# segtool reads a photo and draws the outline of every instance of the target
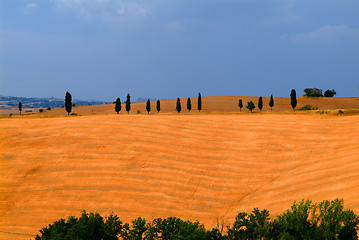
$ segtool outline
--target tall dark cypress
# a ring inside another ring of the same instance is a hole
[[[159,113],[160,111],[160,100],[157,100],[156,107],[157,112]]]
[[[69,116],[70,112],[71,114],[72,108],[72,98],[71,94],[67,91],[65,97],[65,108]]]
[[[271,109],[272,112],[272,107],[274,106],[274,102],[273,95],[271,95],[269,103],[269,105]]]
[[[121,102],[120,98],[117,98],[116,100],[115,107],[115,111],[118,115],[121,110]]]
[[[293,89],[292,88],[290,96],[291,100],[291,105],[293,109],[294,110],[297,105],[296,92],[296,91],[297,90]]]
[[[190,112],[192,108],[191,100],[189,97],[187,100],[187,108],[189,112]]]
[[[20,102],[19,101],[18,108],[20,112],[20,116],[21,115],[22,109],[22,103]]]
[[[258,107],[260,111],[262,110],[263,106],[263,101],[262,97],[259,97],[258,103]]]
[[[176,107],[177,112],[180,113],[181,109],[181,105],[180,100],[181,99],[177,98]]]
[[[128,92],[126,102],[126,110],[128,113],[129,114],[130,109],[131,111],[131,106],[130,95]]]
[[[149,115],[150,110],[151,112],[150,99],[148,99],[146,105],[146,109]]]
[[[243,107],[243,104],[242,99],[239,99],[238,105],[240,109],[240,112]]]
[[[202,110],[202,106],[201,93],[198,93],[198,111],[200,112]]]

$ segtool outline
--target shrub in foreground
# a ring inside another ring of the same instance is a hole
[[[192,240],[223,240],[258,239],[300,239],[304,240],[319,239],[358,239],[357,235],[359,220],[358,216],[351,210],[345,210],[343,200],[337,199],[331,201],[325,200],[318,204],[314,203],[309,200],[294,203],[290,209],[283,213],[273,220],[270,219],[269,211],[256,208],[250,213],[240,212],[236,217],[232,227],[227,226],[227,233],[223,233],[216,228],[207,231],[203,225],[198,222],[184,221],[179,218],[171,217],[165,219],[159,218],[155,219],[151,222],[147,222],[146,219],[140,217],[134,220],[130,224],[126,223],[124,225],[117,215],[110,214],[110,216],[104,218],[97,213],[87,213],[83,211],[81,217],[77,218],[72,216],[67,219],[61,219],[40,230],[40,235],[35,236],[35,240],[64,239],[62,240],[79,239],[90,240],[94,239],[113,240],[119,239],[132,240],[142,239],[153,240],[161,239],[166,240],[175,239]]]

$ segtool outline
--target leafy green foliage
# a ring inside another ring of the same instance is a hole
[[[327,97],[334,97],[335,94],[336,96],[336,91],[334,89],[330,90],[329,89],[325,91],[324,96]]]
[[[352,210],[344,210],[344,205],[343,200],[336,199],[332,201],[325,200],[318,204],[313,203],[309,200],[298,203],[295,202],[292,206],[291,209],[280,215],[278,217],[275,221],[275,225],[278,226],[279,232],[279,237],[283,239],[358,239],[357,233],[359,221],[359,219]]]
[[[138,217],[138,218],[132,221],[132,225],[128,232],[128,236],[127,239],[135,240],[139,240],[143,239],[144,235],[147,230],[146,220],[144,218]]]
[[[118,115],[121,110],[121,102],[120,98],[117,98],[115,104],[115,111]]]
[[[250,110],[251,112],[252,114],[252,112],[255,107],[254,103],[252,101],[248,101],[250,102],[247,102],[247,104],[246,108]]]
[[[271,109],[272,112],[272,108],[274,105],[274,99],[272,94],[270,97],[269,105]]]
[[[170,217],[165,219],[158,218],[154,220],[152,224],[148,228],[148,234],[146,234],[147,239],[161,239],[165,240],[176,239],[190,240],[203,239],[224,239],[221,234],[217,229],[213,229],[210,231],[205,230],[204,226],[197,221],[193,223],[189,221],[184,221],[178,218],[174,217]]]
[[[159,114],[160,111],[160,100],[157,100],[156,105],[156,109]]]
[[[128,113],[129,114],[130,109],[131,111],[131,106],[130,95],[128,92],[126,99],[126,107],[125,105],[126,109],[126,110]]]
[[[303,111],[308,110],[316,110],[319,108],[315,107],[311,106],[313,105],[306,105],[298,109],[298,110],[302,111],[305,110]]]
[[[322,91],[321,89],[313,88],[306,88],[305,90],[304,88],[305,95],[308,97],[322,97],[323,95],[322,96]]]
[[[260,111],[262,110],[263,106],[263,101],[262,97],[259,97],[258,103],[258,107]]]
[[[202,106],[201,93],[198,93],[198,111],[200,112],[202,110]]]
[[[117,240],[123,231],[123,227],[122,223],[117,216],[112,214],[104,219],[100,214],[96,213],[92,213],[88,214],[84,210],[80,218],[70,216],[67,221],[65,219],[61,219],[40,230],[41,236],[36,234],[35,240],[48,240],[52,239],[71,240],[88,240],[95,240],[100,239],[113,240]]]
[[[258,208],[254,208],[252,213],[248,214],[244,212],[240,212],[236,217],[234,224],[233,222],[233,227],[228,229],[228,239],[234,240],[239,239],[271,239],[274,231],[273,228],[273,224],[270,220],[269,215],[269,210],[264,210],[260,211]]]
[[[239,99],[238,105],[240,109],[240,112],[243,107],[243,104],[242,99]]]
[[[69,116],[70,112],[71,114],[72,108],[72,98],[71,94],[67,91],[65,97],[65,108]]]
[[[176,107],[177,112],[180,113],[181,111],[181,105],[180,100],[181,99],[177,98]]]
[[[192,108],[191,100],[189,97],[187,100],[187,108],[189,112],[190,112]]]
[[[296,93],[295,89],[292,89],[291,92],[290,96],[291,100],[291,105],[293,109],[294,110],[297,105]]]
[[[149,115],[150,110],[151,112],[150,99],[148,99],[146,105],[146,110],[148,113]]]
[[[260,210],[256,208],[250,213],[240,212],[236,217],[232,227],[228,226],[227,233],[222,234],[216,227],[209,231],[205,229],[203,225],[198,222],[184,221],[179,218],[171,217],[164,219],[158,218],[149,223],[145,219],[140,217],[134,220],[130,224],[126,223],[124,225],[117,215],[113,215],[103,218],[97,213],[87,213],[83,211],[81,217],[77,218],[72,216],[67,219],[61,219],[40,230],[40,235],[35,236],[35,240],[49,240],[53,239],[68,240],[92,239],[115,240],[119,239],[130,240],[138,240],[142,239],[151,240],[229,240],[252,239],[300,239],[305,240],[318,239],[358,239],[357,235],[359,220],[358,216],[351,210],[345,210],[343,200],[336,199],[332,201],[325,200],[318,204],[314,203],[310,200],[294,203],[290,209],[280,215],[272,221],[268,210]]]

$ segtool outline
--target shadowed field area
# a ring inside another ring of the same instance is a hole
[[[30,118],[0,119],[0,239],[28,239],[44,226],[60,218],[65,218],[70,215],[79,215],[82,209],[106,215],[113,211],[127,222],[139,216],[148,218],[175,216],[185,219],[198,220],[210,228],[218,223],[231,224],[238,211],[250,211],[255,207],[266,208],[275,215],[290,207],[294,200],[309,199],[316,201],[326,199],[343,198],[347,207],[359,213],[359,197],[357,189],[359,182],[359,116],[296,115],[278,114],[231,114],[179,115],[175,114],[157,115],[111,115],[49,118]]]

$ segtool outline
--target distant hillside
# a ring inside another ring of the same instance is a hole
[[[260,112],[257,106],[258,100],[258,96],[204,96],[202,99],[202,109],[201,113],[218,113],[239,112],[238,100],[242,98],[244,107],[242,109],[243,114],[250,111],[246,107],[248,101],[253,101],[257,107],[252,112]],[[297,98],[298,102],[296,110],[306,105],[310,105],[321,110],[350,109],[359,108],[359,98],[343,98],[307,97],[303,96]],[[67,114],[62,107],[64,103],[62,99],[49,98],[43,99],[38,99],[38,101],[43,100],[42,105],[35,105],[36,102],[34,98],[32,105],[26,105],[25,98],[21,98],[23,105],[23,114],[35,114],[53,116],[63,116]],[[116,114],[114,110],[114,104],[111,102],[91,101],[78,101],[74,100],[76,107],[72,108],[72,112],[81,115],[89,115]],[[284,97],[274,97],[274,105],[272,112],[293,112],[290,103],[290,98]],[[177,113],[176,108],[176,99],[161,100],[161,108],[160,113]],[[130,114],[146,113],[146,103],[145,99],[137,98],[131,105],[131,109]],[[2,103],[0,97],[0,115],[19,114],[17,107],[20,98],[15,99],[11,108],[1,108]],[[269,104],[269,97],[263,97],[263,107],[262,112],[271,112]],[[187,98],[180,98],[182,109],[181,114],[189,113],[186,107]],[[191,98],[192,102],[192,113],[198,112],[197,107],[198,98]],[[156,113],[156,101],[151,98],[151,113]],[[125,110],[125,99],[122,99],[122,109],[120,114],[128,114]],[[57,99],[57,107],[53,107],[49,102],[55,103]],[[42,113],[38,111],[39,107],[45,110]],[[50,105],[51,111],[45,109]],[[144,100],[141,102],[137,101]]]
[[[64,106],[64,99],[54,98],[30,98],[22,97],[4,96],[0,95],[0,109],[8,109],[17,108],[19,102],[21,101],[22,103],[23,108],[58,108]],[[92,105],[96,105],[107,104],[110,102],[96,101],[91,101],[73,100],[73,104],[77,106]]]
[[[218,113],[239,112],[240,110],[238,106],[238,100],[242,98],[244,106],[242,110],[243,114],[250,111],[245,107],[248,101],[253,101],[257,107],[252,112],[259,112],[257,105],[258,101],[258,97],[250,96],[214,96],[206,97],[202,97],[202,109],[201,113]],[[359,108],[359,98],[325,98],[299,97],[297,108],[298,109],[306,105],[311,105],[321,110],[348,109]],[[116,114],[114,110],[114,103],[109,104],[90,106],[82,106],[73,108],[73,112],[82,115],[89,115]],[[273,112],[291,112],[293,111],[290,104],[290,99],[285,97],[274,97],[274,103]],[[160,113],[177,113],[176,108],[176,99],[168,99],[166,100],[161,100],[161,109]],[[146,109],[146,101],[141,102],[136,102],[132,104],[130,114],[135,114],[142,113],[147,114]],[[36,114],[54,116],[62,116],[67,114],[64,109],[59,108]],[[263,107],[262,112],[271,112],[269,105],[269,97],[263,97],[264,106]],[[191,113],[198,113],[197,106],[198,98],[192,98],[192,109]],[[180,114],[188,113],[186,106],[187,98],[181,98],[182,110]],[[156,101],[151,101],[151,113],[156,113]],[[127,114],[124,103],[122,103],[122,109],[120,114]],[[17,113],[18,111],[13,112]]]

